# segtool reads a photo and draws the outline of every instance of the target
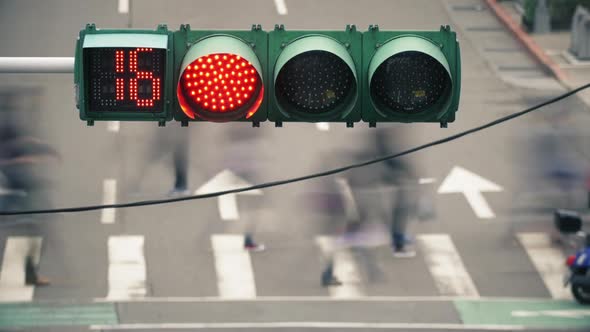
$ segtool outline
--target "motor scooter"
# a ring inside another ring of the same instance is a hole
[[[568,239],[567,242],[576,248],[575,254],[569,255],[566,259],[565,263],[568,267],[568,271],[564,277],[564,287],[570,286],[574,297],[580,304],[590,304],[590,235],[581,230],[582,220],[579,214],[575,212],[563,210],[558,210],[555,214],[555,223],[557,228],[562,235]]]

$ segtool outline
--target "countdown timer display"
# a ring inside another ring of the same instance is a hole
[[[166,50],[162,49],[143,47],[107,47],[105,48],[84,48],[84,73],[88,111],[93,112],[112,112],[119,113],[142,112],[150,113],[161,112],[163,107],[163,85],[165,81],[166,67]]]

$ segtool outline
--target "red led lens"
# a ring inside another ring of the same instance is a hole
[[[235,113],[245,113],[248,118],[254,114],[262,102],[263,88],[260,75],[252,63],[238,55],[227,53],[218,53],[201,56],[185,67],[180,77],[178,93],[180,103],[184,112],[190,117],[194,118],[194,110],[200,110],[219,115]],[[243,108],[249,106],[247,110]]]

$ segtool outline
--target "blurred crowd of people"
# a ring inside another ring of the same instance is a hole
[[[340,198],[343,218],[334,217],[332,221],[341,231],[334,235],[337,240],[334,250],[354,250],[365,260],[369,275],[378,279],[379,270],[371,255],[373,248],[388,245],[394,258],[410,258],[417,255],[408,232],[409,220],[434,217],[433,202],[420,207],[425,195],[421,192],[415,166],[407,158],[401,157],[350,170],[330,179]],[[42,140],[17,113],[4,110],[1,114],[0,125],[0,210],[26,210],[37,206],[48,207],[48,198],[37,194],[44,191],[51,182],[47,170],[47,166],[59,164],[61,158],[57,150]],[[528,143],[527,149],[530,163],[527,169],[527,180],[534,192],[542,192],[548,188],[560,191],[561,201],[553,201],[551,208],[573,207],[578,188],[584,187],[585,192],[590,192],[590,178],[587,174],[588,167],[580,154],[568,140],[567,113],[559,113],[537,123],[527,135]],[[263,165],[271,160],[263,152],[271,150],[264,147],[265,142],[259,130],[243,126],[235,126],[226,132],[224,148],[220,169],[229,169],[238,177],[252,184],[264,182]],[[157,161],[168,158],[174,178],[169,195],[174,196],[190,195],[195,191],[189,186],[189,147],[191,143],[190,130],[163,130],[157,134],[142,165],[131,184],[139,186],[149,167]],[[370,160],[400,151],[399,140],[391,129],[369,129],[358,136],[362,142],[355,142],[355,149],[343,152],[342,165]],[[264,245],[254,240],[259,213],[244,213],[239,229],[244,235],[244,249],[251,251],[264,251]],[[335,272],[333,254],[328,255],[321,277],[321,286],[339,286],[341,282]],[[36,273],[36,264],[30,254],[25,263],[27,274],[27,283],[41,285],[50,282]],[[259,207],[267,203],[261,194]],[[250,151],[254,145],[258,153],[254,156]],[[590,194],[587,203],[590,207]]]

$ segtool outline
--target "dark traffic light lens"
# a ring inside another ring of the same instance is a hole
[[[356,87],[356,81],[350,67],[339,57],[332,53],[324,51],[309,51],[300,54],[291,59],[281,69],[276,79],[275,90],[276,97],[283,108],[307,114],[319,114],[333,110],[347,101],[347,97],[351,95]]]
[[[411,114],[420,112],[435,104],[442,96],[450,90],[451,81],[446,69],[434,58],[424,53],[413,51],[408,51],[391,56],[378,67],[370,83],[372,99],[388,107],[393,112]]]

